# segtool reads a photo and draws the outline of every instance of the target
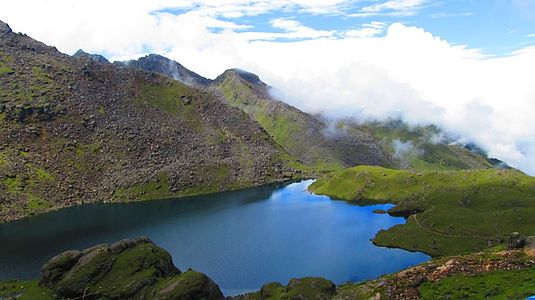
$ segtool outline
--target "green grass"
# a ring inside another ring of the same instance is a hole
[[[496,271],[474,276],[458,275],[445,278],[436,283],[426,282],[420,287],[421,299],[472,299],[476,300],[481,299],[524,299],[531,295],[535,295],[535,268],[526,270]]]
[[[525,236],[535,234],[535,221],[532,217],[535,213],[535,179],[515,170],[420,171],[392,170],[378,167],[360,166],[329,175],[318,180],[309,187],[312,192],[363,204],[372,203],[393,203],[397,205],[388,212],[403,214],[410,212],[420,212],[408,218],[407,224],[399,225],[378,233],[373,242],[379,245],[421,251],[432,255],[450,255],[480,250],[491,244],[497,244],[503,241],[513,232],[519,232]]]
[[[138,184],[125,188],[120,188],[115,191],[113,197],[115,201],[128,201],[149,200],[166,199],[207,194],[230,190],[234,190],[242,188],[249,187],[251,183],[247,178],[238,179],[237,181],[230,181],[229,179],[231,170],[230,166],[223,164],[223,165],[199,167],[198,173],[203,176],[194,186],[174,192],[170,190],[167,174],[164,172],[160,173],[157,179],[143,184]]]
[[[240,109],[249,115],[253,119],[259,123],[262,128],[266,131],[277,144],[294,157],[292,167],[306,172],[321,173],[343,169],[343,163],[326,150],[321,148],[313,142],[307,139],[306,128],[307,124],[304,116],[296,110],[283,107],[279,107],[277,103],[270,100],[259,97],[248,83],[242,82],[235,76],[228,75],[223,81],[219,83],[219,88],[223,93],[229,104]],[[295,157],[307,157],[307,163],[300,163],[296,161]]]
[[[27,197],[27,205],[29,213],[32,214],[46,211],[47,209],[51,207],[51,204],[47,201],[37,196],[29,194]]]
[[[114,194],[114,198],[119,201],[144,200],[148,200],[169,198],[176,195],[169,190],[168,178],[166,173],[160,173],[157,180],[148,182],[144,184],[140,184],[136,185],[126,188],[121,188],[116,190]]]
[[[91,292],[105,291],[108,296],[112,298],[117,298],[121,295],[127,294],[132,291],[132,286],[135,286],[152,277],[156,277],[159,271],[156,267],[160,261],[170,260],[169,254],[164,250],[151,244],[142,244],[126,250],[115,256],[112,269],[103,278],[99,280],[97,284],[91,288]],[[150,268],[144,267],[150,265]]]
[[[21,176],[9,176],[11,177],[6,177],[4,180],[4,184],[7,188],[7,191],[12,194],[15,194],[22,191],[23,189],[24,184],[23,180]]]
[[[0,282],[0,299],[9,299],[32,300],[41,300],[56,299],[53,297],[54,293],[50,290],[39,286],[37,280],[28,281],[10,280],[8,281]]]
[[[276,111],[269,111],[270,105],[261,99],[252,91],[250,86],[233,77],[228,77],[219,86],[228,101],[229,104],[242,110],[253,117],[279,145],[286,149],[291,149],[299,145],[293,136],[302,130],[299,123],[296,118],[292,118],[289,114],[281,114]]]
[[[184,97],[188,95],[186,86],[176,83],[178,84],[169,84],[166,86],[147,86],[141,90],[141,95],[135,100],[138,102],[147,105],[159,108],[161,110],[170,113],[177,114],[182,109],[184,105],[182,101],[181,102],[181,97]]]
[[[4,152],[0,151],[0,167],[5,166],[3,165],[7,164],[7,154]]]
[[[138,94],[134,101],[135,103],[152,107],[154,107],[162,111],[178,116],[193,129],[197,131],[201,131],[204,129],[202,125],[203,123],[200,115],[196,109],[196,103],[195,99],[200,96],[198,92],[179,82],[173,80],[169,80],[157,85],[147,85],[138,87]]]
[[[4,62],[0,61],[0,75],[8,74],[12,74],[14,71],[13,69],[7,66]]]
[[[50,181],[55,179],[55,177],[44,169],[42,168],[35,168],[35,174],[38,180],[41,181]]]

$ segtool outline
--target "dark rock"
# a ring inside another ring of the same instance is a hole
[[[90,59],[98,63],[107,64],[111,63],[104,57],[104,56],[96,54],[92,54],[84,52],[82,49],[79,49],[74,55],[73,53],[73,57],[81,58],[85,58]]]
[[[63,275],[60,281],[54,287],[57,291],[59,295],[66,297],[77,297],[83,294],[86,288],[90,286],[93,286],[109,272],[115,260],[115,258],[109,255],[109,249],[106,247],[99,247],[86,254],[82,255],[71,269]]]
[[[234,297],[230,297],[231,299],[242,300],[253,300],[276,299],[295,299],[304,300],[313,299],[324,300],[331,299],[336,293],[336,285],[330,281],[323,278],[307,277],[306,278],[292,279],[288,282],[287,287],[277,282],[274,282],[263,285],[261,289],[257,292],[247,294]]]
[[[205,275],[194,271],[188,271],[169,280],[168,283],[157,291],[150,295],[151,299],[166,300],[180,299],[189,300],[201,299],[210,300],[218,300],[225,299],[217,284]]]
[[[7,34],[12,32],[12,31],[8,24],[4,23],[5,22],[0,21],[0,34]]]
[[[42,278],[40,283],[44,285],[49,287],[53,287],[62,277],[68,271],[75,265],[78,260],[82,255],[81,251],[74,250],[70,250],[62,253],[54,257],[47,262],[43,267],[41,271],[42,273]]]
[[[535,257],[535,236],[530,236],[525,239],[526,242],[524,248],[524,252],[526,252],[529,256],[534,257]]]
[[[170,254],[152,243],[146,236],[134,239],[124,239],[111,245],[103,244],[88,248],[83,251],[67,251],[51,259],[43,268],[40,284],[49,288],[62,298],[73,298],[91,295],[92,299],[197,299],[218,300],[224,298],[218,286],[204,274],[192,271],[181,273],[173,264]]]
[[[308,278],[294,279],[290,280],[287,286],[288,292],[295,299],[329,299],[336,294],[336,287],[334,283],[326,279],[322,278],[306,277]]]
[[[123,252],[124,250],[132,247],[138,245],[145,243],[152,243],[152,241],[147,237],[143,236],[135,239],[124,239],[120,241],[114,243],[110,245],[110,248],[111,252],[115,254]]]
[[[526,238],[521,236],[518,232],[513,232],[510,236],[507,243],[509,249],[518,249],[523,248],[526,244]]]
[[[133,60],[119,63],[116,64],[125,67],[135,68],[150,72],[158,73],[169,77],[191,86],[200,87],[207,87],[212,81],[189,70],[177,62],[156,54],[150,54],[137,60]],[[192,100],[188,100],[188,104]]]

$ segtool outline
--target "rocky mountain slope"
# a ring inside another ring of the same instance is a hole
[[[322,170],[334,170],[344,167],[366,164],[387,166],[392,164],[390,155],[382,149],[381,144],[371,135],[356,128],[350,131],[330,127],[328,121],[323,119],[319,116],[310,115],[274,98],[270,94],[270,87],[260,80],[256,75],[237,69],[226,71],[214,81],[213,86],[222,92],[229,104],[243,110],[263,127],[273,138],[280,145],[288,152],[306,165],[315,167]]]
[[[104,57],[78,51],[72,58],[25,35],[13,33],[7,24],[0,23],[0,210],[0,221],[13,220],[24,216],[85,202],[143,200],[206,193],[246,187],[292,178],[308,177],[361,164],[422,169],[445,168],[455,169],[492,167],[484,156],[461,147],[429,143],[424,132],[403,130],[382,124],[359,124],[347,120],[335,123],[303,112],[272,97],[268,86],[253,74],[236,69],[228,70],[213,81],[198,75],[175,62],[158,55],[149,55],[134,61],[110,64]],[[411,143],[424,154],[406,164],[392,143],[398,138],[403,143]]]
[[[273,97],[270,91],[271,87],[264,83],[257,75],[238,69],[229,69],[212,81],[198,75],[179,64],[162,56],[151,55],[137,60],[121,63],[128,66],[162,74],[187,84],[196,81],[187,78],[201,78],[202,82],[196,86],[208,87],[213,91],[219,92],[227,103],[244,111],[264,128],[278,144],[302,163],[301,168],[318,171],[331,171],[361,164],[379,165],[405,169],[429,169],[444,170],[485,169],[504,165],[499,160],[489,160],[485,153],[476,148],[457,144],[436,126],[423,126],[411,127],[399,120],[379,122],[361,122],[349,119],[334,121],[306,113]],[[176,76],[177,70],[188,76]]]
[[[141,69],[150,72],[161,74],[179,81],[187,85],[198,87],[206,87],[211,84],[211,80],[203,77],[189,70],[177,62],[156,54],[150,54],[136,60],[132,60],[123,62],[114,62],[115,65],[122,67],[129,67]]]
[[[283,148],[292,156],[298,159],[302,164],[296,167],[318,171],[327,171],[360,164],[367,164],[390,165],[391,161],[390,155],[382,149],[378,140],[368,133],[355,129],[350,132],[329,128],[329,122],[318,116],[312,116],[272,97],[269,92],[270,87],[260,80],[257,75],[238,69],[227,70],[213,81],[208,80],[185,68],[177,62],[158,55],[150,55],[133,61],[118,63],[126,66],[162,74],[187,84],[206,87],[212,91],[221,95],[220,99],[224,99],[227,104],[236,107],[245,112],[255,121]]]
[[[238,109],[228,106],[214,93],[188,86],[160,75],[131,68],[122,68],[106,63],[99,63],[84,55],[77,57],[68,56],[25,35],[12,32],[7,24],[0,22],[0,221],[9,221],[28,215],[85,202],[118,201],[161,198],[241,188],[277,181],[293,176],[295,170],[287,165],[288,156],[259,125]]]

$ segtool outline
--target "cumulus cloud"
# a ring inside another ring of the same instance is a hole
[[[482,146],[489,154],[535,175],[535,80],[535,47],[528,47],[504,57],[485,56],[476,49],[451,44],[420,28],[401,24],[370,23],[354,29],[334,31],[314,29],[293,19],[275,19],[271,21],[272,31],[258,32],[238,19],[228,18],[243,15],[257,15],[278,9],[319,14],[339,13],[349,1],[268,0],[139,1],[67,0],[45,1],[1,1],[0,17],[16,30],[58,47],[62,52],[72,53],[79,48],[104,55],[113,60],[133,58],[152,52],[169,56],[202,75],[213,78],[226,69],[236,67],[255,72],[268,83],[278,88],[284,100],[308,112],[324,114],[333,118],[353,117],[362,120],[379,120],[398,117],[414,125],[436,124]],[[361,13],[409,12],[426,5],[425,1],[400,1],[379,1],[380,7],[370,8]]]

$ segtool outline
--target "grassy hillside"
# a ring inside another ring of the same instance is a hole
[[[261,125],[264,130],[282,147],[291,155],[310,168],[320,171],[336,171],[351,166],[366,164],[391,166],[391,158],[381,147],[380,143],[369,134],[360,130],[344,131],[335,129],[330,129],[326,121],[320,118],[303,112],[287,104],[273,99],[269,93],[269,87],[259,79],[256,75],[235,69],[226,71],[215,80],[214,85],[224,96],[227,103],[242,110]]]
[[[392,170],[378,167],[360,166],[335,173],[318,180],[309,187],[312,192],[359,203],[393,203],[397,205],[388,212],[394,215],[409,216],[406,224],[395,226],[385,231],[380,231],[373,240],[375,244],[390,247],[398,247],[415,251],[422,251],[431,255],[450,255],[475,251],[501,243],[513,232],[529,235],[535,234],[535,221],[532,217],[535,213],[535,179],[515,170],[420,171]]]
[[[444,136],[443,132],[436,126],[422,126],[410,127],[406,124],[400,121],[389,121],[385,122],[373,122],[358,126],[369,132],[383,143],[383,148],[392,155],[398,164],[400,168],[406,169],[427,170],[453,170],[476,169],[483,169],[494,168],[487,158],[486,154],[481,151],[470,150],[460,145],[452,143],[454,140]]]

